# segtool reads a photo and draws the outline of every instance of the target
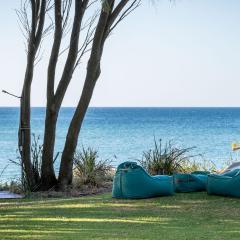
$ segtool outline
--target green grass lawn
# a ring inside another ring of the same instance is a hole
[[[112,199],[110,194],[99,195],[95,196],[69,199],[31,200],[31,199],[0,201],[0,239],[106,239],[147,239],[180,240],[207,239],[211,240],[230,239],[240,239],[240,200],[213,196],[209,196],[205,193],[194,193],[192,194],[178,194],[173,197],[163,197],[151,199],[139,200],[120,200]]]

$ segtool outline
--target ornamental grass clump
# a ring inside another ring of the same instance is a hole
[[[111,180],[111,175],[113,167],[112,168],[111,161],[109,160],[100,160],[97,151],[90,147],[86,148],[82,147],[82,150],[76,153],[74,159],[74,174],[75,182],[76,182],[80,185],[84,185],[97,186],[97,187],[101,186],[106,182],[110,180]]]
[[[171,141],[169,141],[164,144],[162,144],[162,140],[156,141],[158,140],[154,139],[154,146],[153,148],[143,152],[142,157],[142,158],[139,162],[143,168],[144,168],[152,175],[170,175],[177,172],[186,172],[185,167],[189,165],[191,159],[198,155],[191,155],[190,152],[196,147],[184,148],[179,148],[174,145]]]
[[[31,192],[37,191],[41,183],[41,173],[42,155],[43,147],[41,143],[40,142],[40,136],[36,136],[35,134],[32,134],[31,143],[31,150],[30,148],[31,154],[31,162],[32,170],[34,175],[33,176],[35,184],[35,186],[30,187],[26,174],[26,170],[23,163],[19,149],[17,151],[16,150],[17,154],[16,160],[9,159],[9,162],[16,165],[16,166],[20,167],[21,171],[21,178],[16,180],[13,185],[17,185],[21,188],[21,192],[28,194]]]

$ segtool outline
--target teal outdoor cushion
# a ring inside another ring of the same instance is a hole
[[[112,197],[117,198],[127,198],[131,199],[144,198],[148,198],[152,197],[161,196],[173,195],[174,193],[173,177],[164,175],[150,176],[142,167],[138,165],[134,162],[124,162],[118,166],[116,173],[114,177],[112,193]]]
[[[232,177],[236,175],[240,170],[240,169],[236,169],[228,171],[227,171],[219,175],[223,176],[227,176]]]
[[[239,170],[234,170],[220,175],[212,174],[209,175],[208,179],[207,190],[208,194],[213,195],[219,195],[235,197],[240,197],[240,170],[238,169]]]
[[[207,175],[211,173],[208,171],[195,171],[190,173],[192,174],[205,175]]]
[[[185,174],[177,173],[179,174],[174,174],[174,179],[175,191],[178,192],[187,192],[206,191],[207,181],[208,176],[206,172],[205,171],[203,175],[202,173],[204,172],[201,172],[197,171],[199,172],[194,172],[190,174]]]

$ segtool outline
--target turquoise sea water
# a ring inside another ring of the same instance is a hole
[[[99,157],[106,159],[114,159],[114,165],[127,160],[131,160],[140,159],[143,151],[149,149],[153,144],[153,137],[164,139],[162,141],[172,140],[178,145],[182,147],[188,147],[197,146],[195,152],[203,154],[205,158],[214,162],[219,166],[230,158],[231,154],[236,157],[231,150],[231,143],[235,141],[240,141],[240,108],[90,108],[84,122],[79,141],[79,147],[83,146],[91,146],[99,150]],[[16,157],[19,108],[0,108],[0,171],[9,163],[8,159],[15,159]],[[56,145],[56,152],[62,151],[68,125],[74,110],[73,108],[62,108],[59,118],[57,130]],[[32,108],[32,130],[37,135],[43,136],[44,118],[44,108]],[[19,171],[15,165],[10,164],[1,176],[2,179],[10,179],[18,176]],[[56,162],[56,169],[58,164]]]

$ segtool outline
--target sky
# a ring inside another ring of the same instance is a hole
[[[176,0],[171,3],[167,0],[158,0],[152,5],[151,1],[143,0],[143,4],[123,22],[116,28],[113,34],[107,41],[101,65],[102,73],[99,79],[90,106],[123,107],[233,107],[240,106],[240,0]],[[24,50],[24,40],[17,23],[17,19],[14,9],[19,8],[20,0],[4,1],[0,0],[0,88],[20,96],[26,63],[26,56]],[[43,53],[44,59],[36,66],[32,90],[32,106],[46,106],[46,70],[48,59],[48,54],[52,39],[50,36],[44,43]],[[63,106],[75,106],[81,93],[86,64],[82,63],[77,70],[65,96]],[[0,93],[0,106],[19,106],[19,100]],[[61,63],[56,76],[60,77]]]

